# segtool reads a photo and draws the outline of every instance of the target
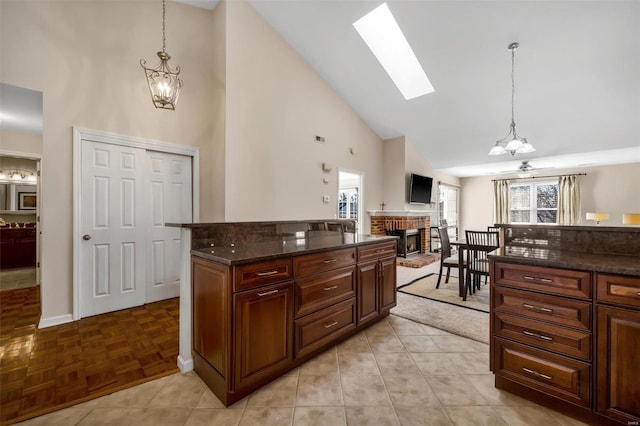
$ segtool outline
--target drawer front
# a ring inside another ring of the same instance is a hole
[[[397,256],[396,241],[383,243],[367,245],[358,247],[358,261],[364,261],[389,256]]]
[[[292,258],[285,258],[272,261],[261,262],[235,266],[235,272],[234,291],[241,291],[262,286],[292,279],[293,275]]]
[[[608,302],[636,307],[640,307],[640,278],[634,277],[601,274],[597,274],[597,280],[596,297],[598,302]]]
[[[495,374],[509,379],[531,388],[570,402],[586,407],[590,407],[590,386],[591,368],[589,364],[497,338],[496,337],[494,343]]]
[[[552,323],[562,326],[571,327],[591,331],[591,303],[535,293],[499,287],[494,287],[494,310],[497,312],[504,312],[524,316],[529,318]]]
[[[323,273],[296,279],[295,282],[295,318],[303,316],[341,301],[355,296],[355,265]]]
[[[323,272],[338,268],[355,264],[355,248],[329,251],[307,255],[299,256],[294,259],[294,271],[296,277]]]
[[[293,321],[294,325],[296,341],[296,357],[303,356],[321,347],[326,344],[329,344],[340,336],[356,328],[355,312],[355,299],[353,298]]]
[[[591,299],[591,272],[569,270],[521,265],[496,262],[495,267],[495,284],[553,294],[586,299]]]
[[[559,354],[579,358],[587,361],[591,361],[591,347],[592,335],[588,332],[575,330],[521,317],[499,312],[494,312],[494,331],[495,335],[503,337],[555,352]]]

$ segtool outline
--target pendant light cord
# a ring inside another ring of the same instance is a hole
[[[163,12],[162,19],[163,27],[162,25],[163,43],[163,52],[165,52],[165,47],[166,49],[165,42],[165,0],[163,0]]]
[[[515,48],[513,48],[512,50],[511,48],[512,56],[512,68],[511,72],[512,88],[512,125],[515,125],[514,116],[514,108],[515,88],[514,77],[515,69],[514,64],[515,52]]]

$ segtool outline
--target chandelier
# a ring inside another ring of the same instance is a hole
[[[511,52],[512,59],[511,78],[512,85],[511,106],[511,122],[508,134],[502,139],[496,142],[493,148],[490,150],[489,155],[499,155],[509,153],[514,156],[517,153],[530,153],[535,151],[535,149],[526,139],[519,136],[516,131],[516,126],[514,118],[514,100],[515,94],[514,71],[515,50],[519,48],[519,43],[515,42],[509,45],[508,48]]]
[[[162,36],[163,42],[162,51],[157,53],[160,59],[160,63],[154,68],[147,68],[145,59],[141,59],[140,63],[145,72],[153,103],[156,108],[175,110],[180,90],[183,85],[182,80],[178,78],[181,69],[177,65],[174,72],[168,65],[169,55],[165,50],[165,0],[162,3],[163,8],[162,21]]]

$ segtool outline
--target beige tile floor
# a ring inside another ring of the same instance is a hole
[[[390,316],[311,360],[229,408],[225,408],[194,372],[172,375],[22,423],[28,425],[149,425],[157,426],[236,425],[376,425],[576,425],[583,424],[558,413],[494,388],[493,377],[488,370],[488,345],[461,337],[399,317]]]
[[[0,271],[0,291],[21,288],[31,287],[37,285],[36,272],[36,268],[33,267],[26,268],[6,269]]]

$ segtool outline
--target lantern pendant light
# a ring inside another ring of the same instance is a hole
[[[153,103],[156,108],[174,110],[177,103],[180,91],[183,85],[183,81],[178,76],[180,73],[180,67],[176,66],[175,71],[170,68],[168,64],[170,57],[165,48],[165,17],[166,11],[165,0],[162,1],[162,34],[163,40],[162,51],[157,53],[160,59],[160,63],[154,68],[150,68],[146,67],[146,61],[141,58],[140,63],[145,72]]]

